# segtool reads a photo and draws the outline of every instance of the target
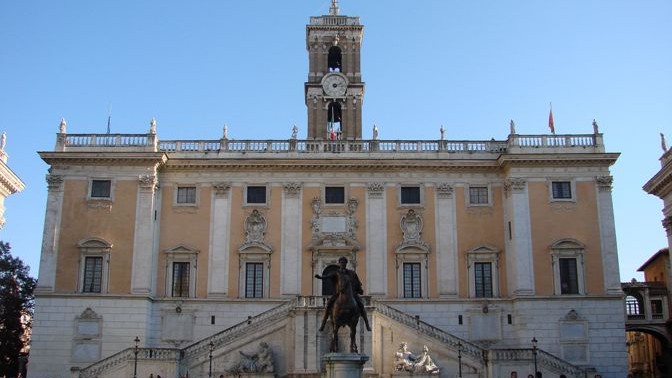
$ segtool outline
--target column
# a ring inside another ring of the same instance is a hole
[[[372,296],[387,296],[387,226],[385,187],[382,183],[370,183],[367,188],[366,211],[366,269],[367,269],[365,290]]]
[[[48,174],[46,177],[48,188],[48,193],[44,227],[38,280],[38,284],[35,290],[38,293],[44,293],[53,292],[55,288],[55,279],[57,264],[59,236],[60,236],[60,225],[62,213],[63,195],[63,177],[58,175]]]
[[[599,222],[601,250],[605,289],[608,294],[622,294],[617,251],[617,245],[613,207],[611,192],[613,179],[611,176],[596,177],[598,217]]]
[[[301,294],[301,278],[302,266],[301,255],[302,250],[301,241],[302,240],[301,225],[303,224],[301,214],[301,184],[297,183],[289,183],[284,185],[282,204],[281,247],[280,251],[281,255],[281,294],[287,296],[295,296]]]
[[[152,274],[149,273],[156,268],[152,266],[152,259],[154,247],[153,240],[153,235],[155,200],[154,192],[157,184],[157,180],[155,175],[144,175],[139,177],[135,219],[135,224],[133,246],[133,257],[131,291],[132,294],[150,294],[152,286],[151,281]]]
[[[229,270],[229,247],[231,204],[230,196],[229,194],[231,185],[227,183],[215,183],[213,187],[211,213],[208,270],[208,297],[214,298],[218,297],[222,298],[226,297],[228,292]]]
[[[507,266],[509,266],[509,290],[516,295],[534,295],[535,291],[534,282],[533,260],[529,203],[529,199],[526,180],[519,178],[509,178],[504,186],[507,191],[510,203],[511,235],[510,251],[507,251]]]
[[[440,297],[456,297],[458,294],[458,260],[456,235],[457,235],[455,210],[454,189],[452,185],[441,183],[436,188],[436,202],[435,225],[437,262],[436,271],[438,279],[438,291]]]

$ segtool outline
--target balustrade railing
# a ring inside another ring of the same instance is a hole
[[[79,375],[80,378],[94,378],[109,370],[119,366],[135,359],[135,348],[128,348],[121,351],[80,370]],[[137,357],[138,361],[178,361],[180,357],[180,350],[175,348],[138,348],[138,353]]]
[[[585,377],[585,373],[583,369],[540,349],[536,349],[536,354],[537,364],[541,367],[576,378],[581,378]],[[492,349],[488,350],[489,357],[491,361],[525,361],[534,362],[534,350],[530,348],[531,349]]]

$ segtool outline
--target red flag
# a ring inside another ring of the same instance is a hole
[[[555,134],[554,123],[552,109],[552,107],[549,114],[549,118],[548,125],[551,132],[551,133]]]

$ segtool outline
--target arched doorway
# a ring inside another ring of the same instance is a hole
[[[630,326],[626,328],[626,342],[628,357],[628,368],[629,372],[634,378],[643,377],[659,378],[668,377],[672,367],[672,357],[666,337],[655,330],[639,327],[634,327]]]

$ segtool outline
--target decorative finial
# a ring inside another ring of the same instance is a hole
[[[661,147],[664,153],[668,151],[666,139],[664,134],[662,133],[660,133],[661,141]]]
[[[330,15],[335,16],[339,15],[339,9],[338,0],[332,0],[332,4],[330,10]]]
[[[294,124],[292,128],[291,140],[292,139],[297,139],[298,131],[298,129],[296,125]]]
[[[374,124],[373,129],[373,140],[377,140],[378,138],[378,129],[376,124]]]
[[[59,131],[61,134],[65,134],[66,132],[66,122],[64,118],[62,118],[59,125]]]
[[[152,134],[156,134],[156,120],[153,116],[150,122],[150,128],[149,133]]]
[[[228,139],[228,126],[225,122],[223,129],[223,139]]]
[[[515,124],[513,120],[510,120],[510,134],[512,135],[516,134]]]
[[[598,124],[594,118],[592,123],[594,134],[599,134],[599,128]]]
[[[4,151],[6,143],[6,131],[3,131],[2,135],[0,137],[0,151]]]
[[[440,139],[443,140],[445,139],[445,131],[446,131],[443,125],[441,125],[440,130]]]

